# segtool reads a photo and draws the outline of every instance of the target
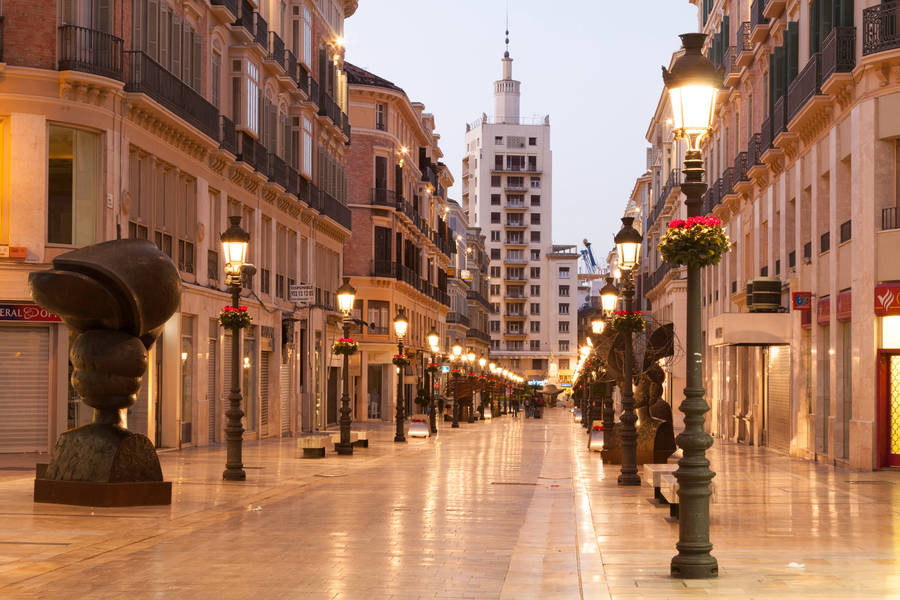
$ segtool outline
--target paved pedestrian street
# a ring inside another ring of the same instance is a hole
[[[7,599],[53,598],[330,599],[407,598],[875,598],[900,597],[900,530],[900,477],[894,472],[856,473],[789,458],[767,450],[719,443],[709,452],[717,476],[711,530],[720,569],[718,580],[682,581],[668,576],[678,530],[665,509],[650,503],[650,488],[618,488],[617,469],[586,450],[585,435],[565,409],[549,409],[542,420],[506,418],[442,429],[438,437],[394,445],[387,427],[371,432],[370,449],[357,449],[354,456],[309,460],[297,459],[296,438],[245,443],[246,483],[223,483],[224,445],[161,453],[164,475],[174,482],[172,506],[99,509],[32,503],[32,473],[25,470],[34,455],[0,456],[0,597]]]

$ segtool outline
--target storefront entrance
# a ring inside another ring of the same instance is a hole
[[[879,466],[883,467],[890,466],[900,467],[900,353],[879,352],[879,384],[878,388],[879,402]]]

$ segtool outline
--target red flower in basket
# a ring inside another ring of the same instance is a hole
[[[593,426],[593,430],[596,431],[600,431],[604,430],[603,425],[598,424]]]

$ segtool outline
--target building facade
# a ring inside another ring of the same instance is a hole
[[[528,379],[550,379],[554,384],[571,378],[576,359],[577,279],[577,253],[574,246],[554,246],[551,238],[552,164],[549,116],[534,121],[520,118],[520,83],[512,78],[512,59],[507,51],[502,61],[502,78],[494,83],[494,118],[484,116],[467,126],[462,178],[462,205],[470,224],[481,229],[487,240],[490,282],[488,299],[493,309],[490,325],[492,355],[509,368],[523,373]]]
[[[351,358],[351,371],[357,379],[356,419],[394,420],[398,371],[391,362],[398,349],[392,323],[398,311],[403,311],[410,323],[403,343],[413,362],[403,373],[406,414],[412,414],[414,397],[422,380],[424,366],[430,358],[426,337],[433,327],[443,339],[450,305],[447,271],[456,248],[445,218],[447,207],[446,191],[454,182],[448,168],[440,162],[442,155],[433,115],[424,112],[424,104],[410,101],[403,90],[394,84],[349,63],[344,66],[349,79],[350,117],[354,134],[348,158],[349,171],[348,202],[352,210],[354,234],[346,246],[343,271],[357,290],[355,316],[369,324],[356,334],[361,350]]]
[[[900,274],[892,255],[900,248],[898,205],[900,86],[891,74],[900,47],[893,4],[873,1],[827,0],[788,2],[781,0],[698,0],[700,30],[708,34],[706,53],[724,72],[723,90],[718,95],[715,124],[704,153],[709,188],[702,211],[721,218],[733,245],[720,264],[702,271],[706,386],[711,409],[707,422],[713,435],[745,444],[764,445],[794,455],[866,471],[900,463],[900,385],[897,291]],[[676,186],[665,186],[669,190],[655,199],[651,212],[672,213]],[[759,292],[767,289],[776,300],[773,307]]]
[[[0,390],[0,451],[48,451],[61,431],[91,419],[68,385],[68,330],[33,307],[27,287],[28,273],[47,268],[54,257],[76,247],[119,237],[150,239],[176,263],[183,282],[182,304],[150,352],[150,367],[126,423],[131,430],[146,434],[159,448],[206,444],[223,438],[224,402],[231,379],[231,336],[215,323],[221,308],[230,301],[225,291],[219,237],[230,215],[239,215],[251,237],[249,259],[259,271],[246,285],[243,296],[254,324],[244,332],[242,367],[246,436],[252,439],[326,427],[337,399],[328,393],[329,369],[337,365],[328,345],[335,335],[334,291],[338,288],[343,244],[351,234],[343,161],[349,141],[342,40],[343,20],[356,12],[357,0],[329,0],[249,3],[226,0],[211,3],[129,0],[100,3],[44,1],[2,4],[2,78],[0,82],[0,250],[0,303],[6,305],[0,325],[1,379],[27,372],[21,386]],[[313,286],[313,301],[303,309],[288,299],[291,286],[302,283]]]

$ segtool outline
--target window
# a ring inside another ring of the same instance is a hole
[[[246,95],[245,110],[243,115],[242,124],[255,134],[259,134],[259,116],[260,110],[259,101],[260,89],[258,84],[259,78],[259,70],[257,66],[251,62],[247,62],[246,77]]]
[[[220,96],[221,92],[221,60],[222,60],[220,52],[217,50],[212,53],[211,68],[211,100],[212,104],[221,110],[221,100]]]
[[[570,360],[568,359],[560,359],[559,362],[559,369],[562,370],[568,370],[570,366]]]
[[[540,189],[541,185],[541,178],[538,176],[534,176],[530,177],[530,187],[533,189]]]
[[[558,307],[560,316],[561,315],[569,315],[569,303],[559,303]]]
[[[541,215],[538,213],[531,213],[530,215],[530,219],[531,225],[540,225],[541,220],[540,217]]]
[[[569,333],[569,322],[567,321],[559,321],[558,324],[558,328],[559,333]]]
[[[491,320],[490,322],[489,329],[491,333],[499,333],[500,331],[500,321],[498,320]]]
[[[851,230],[852,223],[850,220],[843,222],[840,226],[840,243],[848,242],[851,238],[851,236],[852,228]]]
[[[541,240],[540,231],[531,231],[530,234],[530,241],[533,243],[539,243]]]
[[[88,245],[96,241],[97,204],[102,191],[100,180],[101,158],[100,135],[65,127],[49,126],[47,237],[48,243],[71,244],[78,246]]]
[[[559,267],[559,278],[562,279],[568,279],[570,276],[570,271],[569,267]]]
[[[531,249],[530,253],[531,259],[532,260],[540,260],[540,250],[538,249]]]
[[[311,120],[304,116],[303,121],[303,174],[312,179],[312,163],[313,149],[312,126]]]
[[[178,257],[177,263],[179,270],[193,274],[195,270],[195,259],[194,238],[197,225],[197,188],[196,179],[182,174],[177,182],[175,206],[177,213]]]
[[[531,206],[540,206],[541,204],[541,196],[539,195],[532,195],[531,194],[530,199]]]
[[[501,136],[495,136],[494,141],[495,145],[503,145],[503,137]]]
[[[491,284],[490,287],[490,295],[499,295],[500,293],[500,285],[498,284]]]
[[[386,131],[387,129],[386,125],[387,121],[387,106],[382,103],[376,103],[375,118],[375,128],[382,131]]]
[[[499,242],[501,239],[501,232],[498,230],[492,230],[490,233],[490,238],[492,242]]]
[[[501,187],[501,177],[498,175],[492,175],[491,178],[491,187]]]
[[[491,223],[493,224],[497,224],[501,223],[501,214],[498,212],[492,212],[491,215]]]
[[[528,140],[528,145],[531,146],[536,146],[537,144],[537,138],[535,137],[529,137]]]
[[[499,194],[491,194],[491,205],[498,206],[501,204],[501,195]]]
[[[490,275],[493,279],[494,277],[499,278],[501,275],[501,270],[500,266],[491,266],[490,269]]]
[[[569,296],[570,286],[566,285],[560,285],[558,289],[558,295],[561,297],[567,297]]]
[[[828,252],[830,248],[830,232],[826,232],[821,235],[820,240],[820,253]]]
[[[389,302],[385,301],[371,300],[367,300],[367,306],[368,316],[367,320],[375,326],[367,328],[368,333],[384,335],[388,334],[391,321],[389,314]]]
[[[530,288],[530,294],[533,298],[534,297],[540,296],[540,285],[531,285]]]
[[[499,260],[501,257],[501,252],[500,248],[492,248],[490,251],[490,256],[492,260]]]
[[[304,7],[303,12],[303,49],[302,60],[310,70],[313,68],[312,35],[311,13],[308,7]]]
[[[530,340],[530,350],[535,351],[539,351],[540,349],[540,340]],[[541,363],[541,359],[533,359],[536,361]],[[536,367],[539,369],[542,367]]]
[[[541,270],[540,267],[531,267],[530,270],[530,277],[533,278],[540,278],[540,274]]]
[[[559,343],[559,351],[562,352],[568,352],[569,350],[569,341],[567,340],[560,340]],[[562,368],[562,365],[560,365],[560,368]]]
[[[533,333],[539,333],[540,331],[540,321],[531,321],[530,324],[530,332]]]
[[[533,315],[539,315],[540,313],[540,304],[538,303],[530,303],[530,314]]]
[[[495,303],[491,303],[491,312],[494,314],[499,314],[500,310],[500,303],[494,302]]]

